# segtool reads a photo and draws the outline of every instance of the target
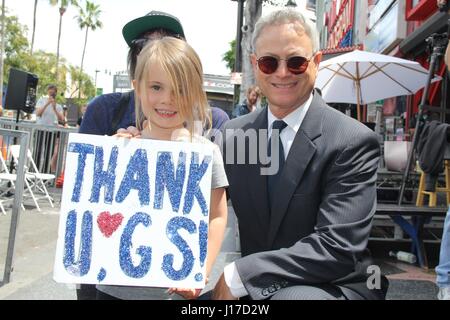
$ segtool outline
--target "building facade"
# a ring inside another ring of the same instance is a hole
[[[384,54],[417,61],[428,69],[431,52],[429,43],[427,39],[434,33],[444,33],[447,29],[447,14],[439,12],[435,0],[326,0],[317,2],[317,26],[321,36],[321,47],[323,51],[325,60],[340,54],[358,49]],[[401,126],[406,140],[410,128],[414,125],[412,119],[418,111],[419,104],[422,98],[423,90],[420,90],[416,95],[387,99],[379,102],[383,104],[383,116],[396,125],[391,131],[396,132],[396,126]],[[444,63],[440,61],[435,72],[444,79],[432,85],[430,91],[429,104],[439,109],[435,117],[444,122],[449,122],[449,118],[445,115],[449,102],[448,77]],[[372,121],[374,117],[370,119],[366,118],[365,121]],[[366,117],[370,116],[371,112],[367,112]]]

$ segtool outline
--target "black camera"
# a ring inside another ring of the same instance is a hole
[[[450,9],[450,2],[448,1],[442,1],[444,2],[440,2],[438,5],[440,12],[448,12]]]
[[[51,97],[55,99],[56,97],[56,93],[54,93],[50,95]]]

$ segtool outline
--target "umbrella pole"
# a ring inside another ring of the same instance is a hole
[[[357,75],[355,81],[356,81],[357,99],[357,118],[360,123],[361,121],[361,87],[359,69],[359,63],[356,64]]]
[[[400,192],[398,200],[399,207],[402,203],[407,180],[409,175],[409,172],[414,154],[417,142],[420,135],[420,124],[423,114],[423,110],[426,105],[429,93],[430,85],[434,75],[434,71],[439,61],[439,58],[443,56],[445,48],[445,46],[435,45],[433,47],[433,51],[431,56],[430,65],[428,76],[426,84],[419,108],[416,123],[411,147],[410,151],[408,155],[407,162],[402,181],[400,188]],[[428,39],[429,41],[433,36]]]

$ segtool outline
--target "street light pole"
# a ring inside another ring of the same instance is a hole
[[[242,34],[243,16],[244,4],[245,0],[231,0],[234,1],[238,1],[238,16],[237,23],[236,42],[235,63],[234,67],[234,71],[237,72],[241,72],[242,70],[242,59],[241,54],[242,56],[241,49]]]
[[[96,86],[97,84],[97,74],[101,71],[99,70],[95,70],[95,85],[94,85],[96,89],[98,87]]]
[[[0,55],[0,107],[1,105],[0,112],[0,116],[3,112],[4,107],[3,104],[3,74],[4,62],[3,57],[5,49],[5,38],[6,34],[5,27],[6,29],[5,10],[5,0],[2,0],[2,5],[1,26],[1,34]]]
[[[233,71],[234,73],[238,73],[242,72],[242,51],[241,47],[242,37],[242,32],[244,4],[245,0],[231,0],[238,2],[238,10],[237,25],[236,40],[235,57],[235,61]],[[239,83],[234,85],[233,107],[239,102],[240,87]]]

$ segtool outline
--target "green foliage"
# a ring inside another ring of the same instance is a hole
[[[222,61],[224,61],[225,62],[227,67],[230,71],[231,72],[233,71],[235,62],[236,44],[236,40],[232,40],[229,44],[230,45],[230,49],[222,56]]]
[[[69,4],[78,5],[78,1],[76,0],[49,0],[49,3],[53,6],[57,6],[62,9],[66,9],[69,5]]]
[[[230,49],[226,52],[223,54],[222,59],[226,64],[227,68],[232,72],[234,68],[235,60],[236,44],[236,40],[232,40],[229,44],[230,45]],[[288,0],[260,0],[258,1],[262,1],[263,5],[268,4],[266,5],[279,6],[286,6],[286,4],[290,1]]]
[[[102,22],[99,20],[101,12],[99,5],[95,5],[95,4],[89,1],[86,1],[86,5],[84,10],[81,6],[77,7],[79,8],[79,15],[75,17],[77,20],[80,29],[88,28],[94,31],[98,28],[102,28]]]
[[[17,68],[37,75],[39,79],[38,86],[38,97],[46,94],[46,88],[48,84],[56,84],[58,87],[58,92],[57,101],[62,104],[66,104],[65,97],[60,93],[72,92],[74,86],[78,92],[78,79],[80,79],[80,69],[71,65],[62,57],[60,61],[58,76],[58,81],[56,78],[56,54],[42,51],[36,51],[30,56],[30,46],[26,36],[27,28],[19,22],[18,18],[14,16],[6,16],[6,28],[4,66],[4,81],[7,85],[10,68]],[[95,96],[95,88],[92,80],[89,75],[82,73],[82,93],[84,98],[80,100],[80,103],[84,103],[91,97]],[[76,76],[73,75],[73,69],[77,72]],[[66,79],[71,79],[71,83],[67,83]]]
[[[32,56],[28,56],[26,60],[24,60],[25,68],[23,69],[35,74],[39,77],[38,95],[41,96],[46,94],[46,89],[47,85],[52,84],[56,84],[58,88],[58,93],[63,93],[67,90],[67,85],[66,76],[68,72],[67,68],[67,64],[65,60],[61,59],[58,82],[55,77],[56,56],[55,54],[42,51],[38,51],[34,52]],[[64,103],[64,98],[60,95],[58,95],[57,99],[59,103]]]
[[[74,101],[76,101],[77,105],[81,105],[87,102],[88,100],[96,95],[96,91],[95,86],[90,76],[85,73],[81,72],[79,67],[70,66],[69,70],[70,74],[70,77],[72,81],[72,86],[70,89],[70,93],[69,97]],[[78,95],[79,90],[79,84],[81,83],[81,93],[82,94]],[[77,95],[77,99],[73,98]]]
[[[27,55],[28,45],[28,41],[25,35],[27,31],[27,28],[19,23],[17,17],[13,16],[5,16],[6,23],[5,26],[5,50],[4,63],[5,67],[4,72],[4,79],[8,77],[6,71],[10,72],[9,71],[9,67],[21,68],[23,59]]]
[[[102,28],[102,22],[99,20],[101,12],[99,5],[96,5],[90,1],[86,1],[86,5],[85,9],[79,6],[78,5],[79,11],[79,16],[76,17],[79,25],[80,29],[86,29],[84,45],[82,53],[80,72],[81,74],[83,71],[84,61],[86,50],[88,35],[89,30],[95,31],[98,28]],[[79,87],[83,87],[84,81],[81,76],[78,81],[79,81]],[[82,90],[78,90],[78,98],[81,99]]]

